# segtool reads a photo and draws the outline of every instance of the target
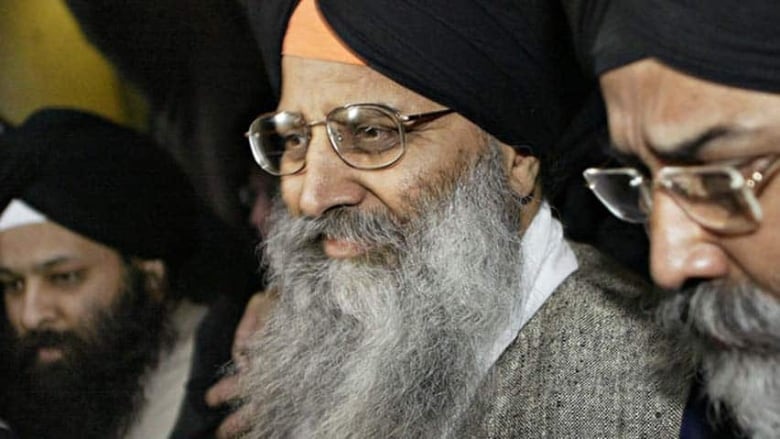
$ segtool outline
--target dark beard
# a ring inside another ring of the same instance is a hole
[[[12,336],[1,345],[8,348],[9,369],[2,384],[4,395],[0,403],[2,415],[22,439],[77,439],[103,439],[120,437],[132,422],[143,401],[142,375],[157,364],[160,354],[174,339],[166,306],[152,299],[146,290],[144,273],[127,263],[127,286],[110,310],[95,313],[88,321],[89,328],[79,333],[73,332],[37,331],[20,338]],[[51,364],[40,364],[37,360],[37,350],[44,346],[58,346],[64,353],[63,358]]]
[[[688,348],[692,348],[700,362],[706,391],[712,403],[713,422],[720,422],[725,415],[732,416],[742,429],[754,438],[780,438],[780,300],[752,284],[714,281],[700,284],[695,288],[674,294],[659,307],[658,316],[662,326]]]
[[[250,355],[252,365],[242,384],[253,410],[253,438],[305,437],[310,438],[432,438],[446,436],[469,403],[493,359],[487,356],[500,331],[507,327],[511,310],[523,304],[523,295],[519,292],[521,264],[519,225],[520,201],[508,186],[498,147],[492,147],[473,168],[464,165],[451,175],[440,175],[421,184],[420,196],[407,202],[413,213],[403,219],[384,212],[363,212],[352,208],[337,209],[317,219],[291,218],[278,206],[267,246],[271,286],[280,292],[280,302],[258,337]],[[331,260],[322,253],[321,236],[345,238],[371,247],[369,254],[350,260]]]

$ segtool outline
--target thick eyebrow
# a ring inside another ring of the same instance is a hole
[[[594,135],[593,141],[598,147],[600,152],[605,159],[603,163],[598,164],[598,167],[605,168],[624,167],[631,167],[641,169],[646,167],[641,160],[634,155],[623,152],[611,139],[608,130],[605,128]]]
[[[626,153],[618,149],[614,145],[610,144],[611,146],[604,150],[605,154],[612,160],[618,163],[623,166],[638,168],[646,168],[646,165],[635,155]]]
[[[694,137],[677,143],[666,146],[662,149],[655,145],[650,145],[654,155],[665,161],[679,163],[696,163],[701,161],[699,156],[702,149],[713,141],[732,136],[738,133],[738,131],[729,127],[719,125],[710,128]]]
[[[39,273],[44,272],[53,268],[57,266],[71,261],[75,259],[70,256],[62,256],[57,256],[37,264],[33,267],[33,271]]]
[[[11,270],[5,267],[0,267],[0,278],[13,278],[17,277],[16,273],[15,273]]]
[[[32,273],[43,273],[65,263],[77,260],[74,257],[66,255],[59,256],[56,256],[32,266]],[[16,270],[6,267],[0,266],[0,275],[5,275],[17,277],[18,275]]]

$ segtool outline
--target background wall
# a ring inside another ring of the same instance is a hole
[[[0,116],[12,124],[18,124],[37,108],[49,105],[66,105],[94,111],[118,122],[127,123],[140,128],[145,120],[142,100],[119,79],[114,70],[86,40],[70,13],[61,0],[0,0]]]
[[[182,0],[0,0],[0,118],[16,125],[41,106],[71,106],[95,112],[149,134],[179,161],[203,200],[222,220],[241,228],[246,222],[247,211],[239,202],[239,188],[246,184],[249,170],[255,170],[243,132],[255,116],[273,108],[260,56],[244,11],[237,0],[186,0],[187,7],[182,9]]]

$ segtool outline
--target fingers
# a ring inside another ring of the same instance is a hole
[[[216,431],[215,435],[217,439],[232,439],[248,431],[250,427],[250,425],[247,406],[243,406],[242,408],[225,418]]]
[[[238,375],[231,375],[223,378],[206,391],[205,400],[207,405],[214,408],[227,404],[238,398]]]
[[[239,375],[247,370],[248,360],[246,354],[249,342],[253,334],[263,326],[276,301],[277,295],[272,291],[255,293],[248,302],[243,315],[236,329],[232,351],[234,361],[237,367],[237,373],[223,378],[219,381],[206,392],[205,399],[208,406],[217,407],[236,401],[239,397]],[[244,405],[224,419],[215,433],[217,439],[232,439],[249,430],[248,407]]]
[[[233,351],[233,356],[240,370],[244,366],[246,361],[245,354],[249,341],[254,333],[262,327],[276,300],[276,294],[271,291],[263,293],[259,292],[254,294],[249,301],[245,309],[245,311],[237,327],[234,338]]]

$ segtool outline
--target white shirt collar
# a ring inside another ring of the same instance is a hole
[[[579,267],[575,254],[563,236],[562,226],[558,220],[553,218],[549,204],[545,200],[524,234],[521,245],[523,254],[521,272],[521,283],[518,294],[524,295],[524,300],[518,300],[519,305],[512,310],[508,327],[500,334],[488,356],[487,371],[513,341],[521,329],[535,314],[563,281]]]

